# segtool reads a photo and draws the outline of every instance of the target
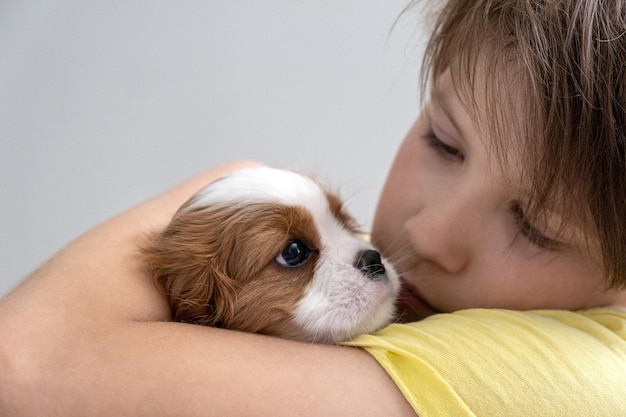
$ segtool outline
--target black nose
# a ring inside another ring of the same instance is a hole
[[[374,250],[368,249],[369,250],[364,250],[359,253],[354,266],[363,272],[369,277],[373,279],[379,278],[385,274],[385,268],[382,263],[380,253]]]

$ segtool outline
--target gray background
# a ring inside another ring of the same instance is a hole
[[[416,18],[404,18],[390,34],[391,26],[405,4],[404,0],[352,0],[178,1],[0,0],[0,265],[0,295],[78,235],[107,218],[214,164],[234,159],[254,159],[315,174],[340,190],[349,208],[365,228],[369,228],[377,197],[396,149],[418,111],[418,70],[421,33]]]

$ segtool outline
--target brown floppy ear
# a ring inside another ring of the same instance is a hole
[[[237,284],[226,272],[226,259],[221,259],[220,223],[225,219],[217,220],[208,211],[193,211],[195,212],[178,213],[164,231],[151,237],[148,244],[141,250],[156,282],[169,302],[173,318],[176,321],[219,327],[223,326],[231,321],[235,311]]]

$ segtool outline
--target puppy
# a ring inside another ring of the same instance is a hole
[[[174,320],[178,321],[273,335],[309,342],[336,343],[347,340],[360,333],[370,333],[388,324],[394,317],[396,299],[400,286],[398,276],[391,267],[358,232],[354,219],[343,210],[341,200],[310,178],[290,171],[263,167],[239,171],[212,183],[197,193],[179,209],[166,229],[153,237],[143,252],[156,281],[169,301]]]

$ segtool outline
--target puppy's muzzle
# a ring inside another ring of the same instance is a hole
[[[386,271],[381,259],[380,253],[375,250],[367,249],[359,252],[354,266],[361,271],[369,278],[375,281],[382,281],[387,280]]]

